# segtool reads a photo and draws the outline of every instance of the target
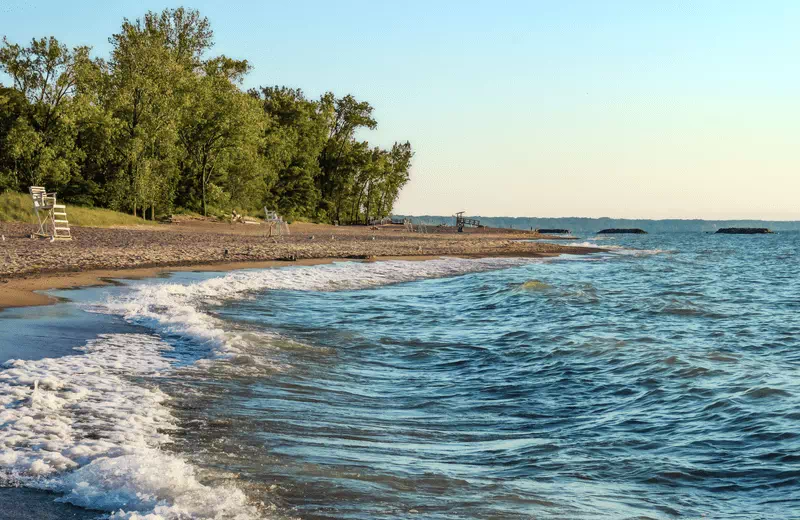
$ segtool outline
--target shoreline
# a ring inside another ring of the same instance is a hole
[[[58,303],[61,299],[43,293],[44,291],[113,285],[117,284],[116,280],[137,280],[162,277],[176,272],[227,272],[248,269],[265,269],[286,267],[323,265],[338,262],[374,262],[398,260],[407,261],[427,261],[442,258],[473,258],[522,257],[541,258],[558,256],[564,253],[532,253],[528,254],[509,252],[492,254],[430,255],[393,255],[362,258],[331,257],[299,259],[295,261],[281,260],[247,261],[219,262],[116,269],[100,269],[77,272],[57,272],[36,274],[21,278],[14,278],[0,282],[0,312],[7,309],[50,305]],[[598,252],[604,251],[598,248]]]
[[[488,229],[459,233],[437,229],[428,234],[410,233],[400,226],[387,226],[379,228],[347,227],[300,223],[291,225],[291,234],[276,239],[265,235],[263,226],[244,226],[202,222],[151,228],[74,228],[72,241],[51,243],[45,240],[30,240],[28,226],[21,223],[5,223],[6,241],[0,243],[0,309],[47,305],[59,300],[41,291],[113,284],[115,280],[154,278],[175,272],[194,271],[222,271],[324,264],[339,261],[427,260],[445,257],[476,258],[503,257],[550,257],[562,254],[588,254],[605,251],[601,248],[523,241],[519,239],[559,239],[559,237],[521,231]]]
[[[172,266],[168,265],[147,267],[111,269],[100,269],[77,272],[57,272],[36,274],[2,281],[0,287],[0,311],[11,308],[29,307],[56,304],[60,299],[41,292],[52,290],[115,285],[115,280],[137,280],[160,277],[178,272],[225,272],[239,270],[321,265],[342,261],[377,261],[396,260],[423,261],[441,257],[427,255],[418,257],[410,256],[384,257],[372,259],[339,258],[333,257],[310,259],[299,259],[295,261],[276,260],[202,263]]]

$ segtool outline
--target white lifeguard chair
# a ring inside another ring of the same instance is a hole
[[[65,205],[57,203],[56,192],[47,193],[45,187],[32,186],[28,188],[33,201],[34,212],[36,216],[38,224],[38,230],[30,235],[32,238],[49,238],[53,241],[58,240],[71,240],[71,235],[66,213],[66,209]]]
[[[285,226],[286,236],[290,235],[289,225],[284,220],[277,212],[269,210],[267,207],[264,207],[266,223],[269,225],[269,237],[273,237],[273,230],[277,230],[277,236],[280,237],[283,235],[284,228]]]

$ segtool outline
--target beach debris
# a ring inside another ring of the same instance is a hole
[[[223,253],[224,254],[222,255],[227,257],[229,254],[229,250],[227,249],[225,249]]]
[[[314,235],[311,235],[309,238],[309,240],[314,240],[315,236],[314,238]]]

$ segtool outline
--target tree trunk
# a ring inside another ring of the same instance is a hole
[[[207,156],[203,155],[201,171],[202,183],[202,197],[203,215],[207,217],[206,185],[207,183],[207,177],[205,172],[205,168],[207,164]]]
[[[206,195],[206,184],[205,175],[203,175],[202,190],[202,202],[203,216],[207,216]]]
[[[371,205],[371,197],[372,185],[371,182],[368,186],[367,193],[367,202],[365,218],[365,224],[369,224],[369,220]]]

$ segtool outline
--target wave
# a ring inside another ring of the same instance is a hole
[[[421,262],[393,261],[374,263],[353,263],[233,272],[196,283],[152,283],[137,285],[108,301],[91,304],[89,310],[121,315],[129,321],[149,325],[161,334],[104,334],[80,347],[75,355],[33,361],[11,360],[0,372],[0,482],[47,490],[62,494],[59,500],[86,508],[107,511],[114,520],[175,520],[182,518],[241,520],[262,517],[243,492],[235,487],[204,485],[196,468],[181,457],[165,450],[178,426],[167,404],[169,397],[155,386],[143,384],[174,372],[172,363],[163,354],[173,348],[162,337],[187,336],[211,347],[211,357],[197,361],[192,368],[221,367],[213,361],[221,357],[231,362],[220,365],[243,371],[270,361],[263,353],[263,344],[281,340],[274,334],[235,329],[202,309],[228,300],[246,298],[254,292],[271,289],[329,291],[361,289],[394,283],[530,264],[531,259],[502,258],[473,260],[445,259]],[[261,355],[250,355],[252,344],[258,344]]]
[[[235,271],[222,276],[191,284],[161,283],[136,286],[128,293],[99,305],[93,305],[93,310],[121,315],[128,321],[155,327],[159,332],[192,339],[208,346],[216,357],[236,359],[244,366],[256,361],[248,353],[251,346],[275,338],[266,334],[248,333],[226,330],[221,322],[203,309],[228,301],[245,298],[254,293],[267,290],[330,291],[355,290],[432,278],[438,278],[512,267],[545,261],[541,259],[510,258],[463,259],[454,258],[444,258],[427,261],[384,261],[371,263],[345,262],[307,267]]]
[[[161,353],[171,347],[155,336],[142,334],[100,335],[77,350],[82,354],[32,361],[14,360],[6,362],[0,377],[0,479],[8,484],[48,490],[63,494],[59,500],[83,507],[110,512],[113,519],[167,520],[190,517],[195,518],[242,520],[259,516],[241,491],[227,487],[210,487],[201,483],[194,467],[179,457],[161,450],[171,442],[170,433],[177,429],[176,423],[165,403],[169,398],[157,388],[133,383],[131,378],[157,378],[171,366]]]

